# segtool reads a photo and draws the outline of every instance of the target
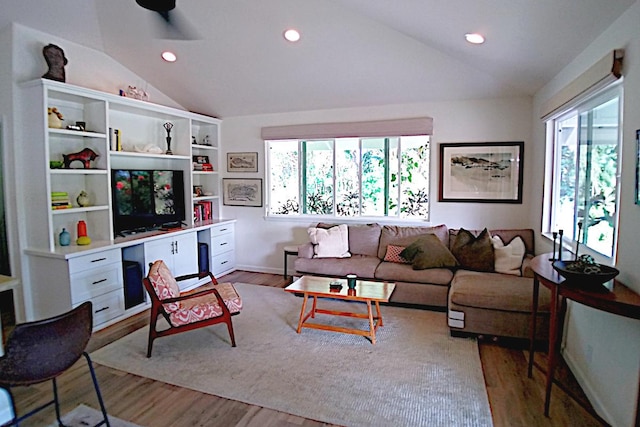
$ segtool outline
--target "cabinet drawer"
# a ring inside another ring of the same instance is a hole
[[[235,243],[234,234],[229,234],[219,235],[211,238],[211,250],[214,255],[234,250],[235,248]]]
[[[214,275],[216,275],[222,272],[227,271],[235,267],[235,253],[234,251],[228,252],[212,257],[212,271]]]
[[[103,267],[92,269],[71,275],[70,280],[72,303],[79,303],[86,300],[106,293],[115,290],[123,290],[122,273],[122,267],[120,263],[114,263]]]
[[[93,314],[93,324],[94,328],[98,325],[119,316],[124,315],[124,296],[122,290],[114,291],[108,293],[91,299]],[[79,305],[79,303],[73,305],[75,306]]]
[[[232,223],[228,224],[211,227],[211,234],[212,238],[218,236],[226,234],[233,233],[234,231],[234,224]]]
[[[69,259],[68,263],[69,265],[69,273],[72,274],[82,271],[114,263],[121,263],[121,252],[118,248],[104,251]]]

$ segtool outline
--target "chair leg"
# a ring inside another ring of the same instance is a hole
[[[154,340],[156,337],[156,325],[157,321],[158,313],[157,314],[152,306],[151,315],[149,327],[148,344],[147,349],[147,353],[146,357],[149,358],[151,357],[153,344]]]
[[[110,425],[108,417],[102,396],[100,390],[96,375],[93,366],[92,362],[87,352],[83,352],[83,354],[86,359],[90,372],[95,390],[101,410],[103,416],[103,420],[94,427],[100,426],[104,424],[108,427],[110,427]]]
[[[232,317],[229,317],[226,323],[227,323],[228,330],[230,337],[232,345],[232,347],[236,347],[235,339],[234,334],[231,318]]]
[[[64,427],[64,425],[61,420],[61,417],[59,401],[58,394],[56,377],[52,379],[53,390],[54,400],[54,404],[56,416],[56,418],[60,427]]]

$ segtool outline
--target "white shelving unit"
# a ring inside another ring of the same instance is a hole
[[[93,321],[100,327],[144,309],[147,303],[125,310],[122,301],[122,259],[133,260],[144,266],[153,255],[154,240],[166,239],[186,242],[194,248],[182,246],[180,255],[175,255],[172,264],[181,266],[181,270],[197,267],[197,242],[211,242],[211,228],[234,221],[220,220],[220,189],[219,168],[220,120],[202,115],[53,81],[43,79],[21,84],[20,117],[24,124],[21,167],[28,170],[18,189],[24,208],[24,220],[27,224],[26,243],[22,248],[29,257],[23,268],[27,294],[27,317],[36,318],[52,315],[68,309],[88,299],[105,306]],[[152,231],[124,238],[114,235],[114,228],[111,173],[112,169],[166,169],[183,171],[184,181],[185,227],[177,231]],[[57,169],[49,163],[63,160],[65,155],[81,151],[90,148],[96,155],[87,169],[82,161],[74,161]],[[104,274],[99,291],[89,294],[82,290],[87,278],[93,276],[92,265],[104,262],[104,258],[109,260],[109,265],[95,271],[96,275]],[[52,209],[51,192],[67,192],[72,206],[66,209]],[[92,243],[81,247],[75,244],[78,221],[85,221]],[[62,129],[48,127],[47,108],[55,107],[64,116]],[[194,207],[204,203],[211,207],[211,219],[194,221]],[[193,156],[206,156],[214,171],[194,171]],[[64,228],[72,234],[71,246],[59,246],[58,235]],[[73,268],[80,262],[84,266],[82,283],[75,283]],[[84,190],[90,199],[89,206],[79,206],[75,199]],[[112,141],[114,128],[119,131],[121,150],[116,150]],[[65,127],[84,121],[84,130],[72,130]],[[164,123],[172,123],[170,148]],[[232,270],[235,263],[235,252],[231,252],[228,271]],[[209,265],[219,255],[211,251]],[[202,190],[200,194],[194,195],[195,186]]]

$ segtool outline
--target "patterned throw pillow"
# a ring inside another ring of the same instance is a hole
[[[386,253],[383,261],[398,263],[407,264],[411,263],[407,259],[403,258],[400,254],[406,247],[394,245],[388,245]]]

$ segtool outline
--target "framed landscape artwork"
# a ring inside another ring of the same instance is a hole
[[[223,204],[231,206],[241,206],[262,207],[263,201],[262,179],[257,178],[255,179],[223,179]]]
[[[234,153],[227,153],[227,172],[258,172],[258,152],[236,152]]]
[[[440,143],[440,172],[439,201],[446,202],[517,203],[522,203],[523,158],[524,142],[492,142],[488,143]]]

